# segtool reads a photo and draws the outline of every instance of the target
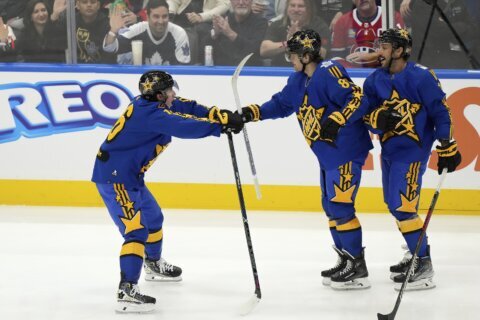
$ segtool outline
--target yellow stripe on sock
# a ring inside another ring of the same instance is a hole
[[[397,224],[402,234],[408,233],[420,230],[423,226],[423,222],[421,218],[417,216],[415,218],[402,221],[397,220]]]
[[[163,236],[163,229],[158,230],[160,231],[154,232],[149,234],[147,241],[147,243],[152,243],[157,242],[161,240],[162,240]]]
[[[338,224],[336,228],[338,232],[344,231],[348,231],[360,228],[361,226],[359,221],[358,218],[355,217],[355,218],[344,224],[339,225]]]
[[[143,260],[144,252],[144,244],[136,242],[128,242],[130,243],[125,243],[122,247],[121,251],[120,256],[129,255],[136,255],[142,258]]]

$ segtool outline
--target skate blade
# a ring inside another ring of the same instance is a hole
[[[323,277],[322,282],[323,285],[326,286],[330,286],[331,284],[331,278],[329,277]]]
[[[360,290],[370,288],[371,286],[369,281],[368,278],[360,278],[352,280],[345,282],[337,282],[331,281],[330,287],[335,290]]]
[[[155,304],[148,303],[144,304],[140,304],[129,302],[118,302],[115,310],[117,314],[118,313],[151,313],[155,311]]]
[[[433,281],[432,278],[424,279],[423,279],[413,282],[408,282],[404,290],[406,291],[410,291],[427,290],[432,289],[436,287],[436,285]],[[394,289],[399,292],[402,286],[402,283],[395,283]]]
[[[146,282],[147,281],[162,282],[178,282],[182,281],[182,277],[181,276],[175,277],[160,276],[156,275],[151,275],[147,274],[145,277]]]
[[[390,275],[390,280],[394,281],[394,277],[399,275],[403,273],[396,273],[392,272]]]

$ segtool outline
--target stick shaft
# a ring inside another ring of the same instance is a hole
[[[255,284],[255,294],[259,300],[261,297],[261,292],[258,274],[255,259],[249,226],[245,203],[243,193],[239,172],[238,167],[234,145],[233,140],[231,132],[227,133],[228,137],[230,151],[233,168],[235,177],[237,190],[241,211],[243,223],[248,249],[251,265],[253,275]]]

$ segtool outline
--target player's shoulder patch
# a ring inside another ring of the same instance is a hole
[[[416,67],[424,70],[428,70],[428,67],[425,66],[418,63],[416,63],[415,66]]]
[[[322,62],[321,67],[322,68],[328,68],[333,65],[335,64],[330,60]]]

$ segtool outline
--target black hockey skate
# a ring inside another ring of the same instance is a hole
[[[321,272],[321,276],[323,277],[322,284],[328,286],[330,285],[331,281],[331,277],[336,273],[343,269],[346,265],[347,261],[347,258],[344,252],[340,250],[335,246],[332,246],[335,251],[338,255],[337,262],[335,266],[329,269],[322,271]]]
[[[331,282],[330,286],[334,289],[339,290],[348,290],[365,289],[371,287],[368,279],[368,272],[365,261],[364,257],[364,253],[363,249],[360,256],[354,257],[349,253],[347,251],[343,250],[347,260],[344,268],[338,272],[331,276]]]
[[[421,290],[432,289],[436,286],[433,280],[434,272],[430,256],[423,257],[417,257],[414,262],[412,273],[406,286],[405,291]],[[399,291],[402,285],[406,278],[406,271],[403,273],[394,277],[395,286],[395,290]]]
[[[144,313],[153,311],[155,308],[156,299],[147,295],[141,294],[137,285],[132,283],[126,282],[121,282],[117,294],[117,304],[116,311],[120,313]]]
[[[182,269],[167,262],[162,258],[155,261],[153,260],[145,259],[144,267],[146,275],[144,280],[151,281],[182,281],[181,273],[182,275]]]
[[[411,261],[412,257],[412,255],[408,248],[409,247],[405,244],[406,245],[402,245],[402,249],[406,250],[403,257],[401,261],[395,265],[390,266],[390,273],[391,271],[390,278],[392,280],[394,280],[394,277],[401,274],[406,272],[407,271]]]

